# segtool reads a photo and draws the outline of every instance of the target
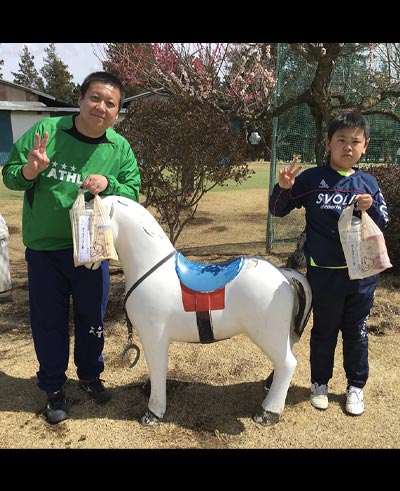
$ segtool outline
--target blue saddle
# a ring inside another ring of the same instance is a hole
[[[181,253],[177,252],[175,263],[176,272],[183,285],[192,290],[199,292],[210,292],[221,288],[236,277],[239,273],[244,263],[244,257],[238,258],[217,264],[201,264],[190,261],[184,257]]]

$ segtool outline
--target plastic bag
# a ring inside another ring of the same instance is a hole
[[[101,261],[110,259],[119,260],[114,246],[110,218],[107,209],[98,195],[95,195],[93,200],[89,203],[85,203],[83,191],[80,191],[70,211],[70,215],[73,241],[73,254],[75,266],[84,265],[91,269],[97,269]]]
[[[9,262],[8,249],[9,231],[6,223],[4,219],[0,213],[0,293],[4,293],[10,291],[12,287],[10,271]]]
[[[381,272],[392,266],[388,255],[383,233],[366,211],[361,211],[361,219],[353,215],[354,203],[348,207],[344,208],[338,222],[339,233],[348,269],[350,279],[360,279],[368,277]]]

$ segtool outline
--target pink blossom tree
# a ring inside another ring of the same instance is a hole
[[[395,120],[399,119],[394,108],[382,109],[380,102],[390,99],[392,106],[400,94],[399,73],[399,44],[333,43],[293,43],[286,46],[288,52],[301,58],[312,73],[308,83],[303,84],[302,90],[294,94],[290,87],[306,76],[294,63],[283,82],[279,104],[275,104],[277,45],[262,43],[196,43],[192,44],[166,43],[138,44],[126,43],[108,44],[104,51],[103,66],[119,75],[126,84],[139,86],[148,91],[163,87],[172,93],[202,100],[219,110],[227,112],[247,127],[255,129],[262,135],[264,145],[269,146],[271,123],[272,119],[301,104],[308,104],[316,126],[316,158],[318,165],[323,162],[325,133],[329,122],[336,113],[353,109],[368,114],[383,113]],[[351,81],[355,84],[350,93],[333,89],[332,82],[336,66],[354,54],[367,58],[369,66],[366,75]]]
[[[275,83],[275,45],[263,44],[239,44],[206,43],[184,44],[162,43],[146,44],[119,43],[108,44],[104,51],[103,67],[117,74],[128,87],[137,86],[144,90],[167,89],[170,93],[186,98],[194,98],[213,107],[218,111],[228,114],[231,118],[241,122],[244,128],[257,129],[262,136],[264,145],[269,146],[269,139],[265,134],[270,125],[269,119],[259,117],[267,108],[270,112],[274,101]]]

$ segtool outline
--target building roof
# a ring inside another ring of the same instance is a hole
[[[3,101],[0,100],[0,111],[15,111],[38,112],[51,112],[74,113],[79,113],[79,107],[59,100],[50,95],[15,83],[0,79],[0,84],[6,85],[32,93],[38,96],[38,101],[15,101],[11,100]],[[120,112],[121,116],[126,113],[126,110],[124,107]]]
[[[45,103],[46,106],[51,107],[74,107],[74,105],[61,100],[56,99],[54,96],[47,94],[35,89],[2,79],[0,79],[0,84],[7,85],[14,88],[20,89],[26,92],[29,92],[38,96],[39,101]]]
[[[79,107],[50,107],[43,103],[38,101],[0,101],[0,110],[19,111],[29,111],[40,112],[44,111],[49,112],[56,112],[61,110],[64,112],[79,112]]]
[[[138,100],[154,96],[159,96],[166,97],[170,95],[170,92],[163,88],[159,88],[152,91],[145,92],[137,95],[126,98],[125,97],[124,103],[124,107],[130,103]]]

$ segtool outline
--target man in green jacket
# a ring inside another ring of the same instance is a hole
[[[39,367],[37,374],[39,388],[47,393],[46,417],[50,424],[58,423],[68,417],[64,386],[69,358],[69,304],[71,295],[73,301],[75,334],[74,357],[80,387],[99,403],[106,403],[111,397],[99,376],[104,369],[102,353],[104,345],[104,320],[110,283],[108,261],[103,261],[100,268],[92,270],[82,266],[74,267],[72,232],[69,211],[81,187],[84,191],[87,201],[95,195],[120,195],[139,201],[140,175],[136,159],[128,141],[112,129],[124,101],[124,89],[119,79],[108,72],[96,72],[87,76],[81,87],[79,101],[80,111],[79,115],[47,118],[38,122],[15,142],[3,170],[3,182],[8,189],[24,191],[22,228],[28,272],[30,313],[32,334]]]

